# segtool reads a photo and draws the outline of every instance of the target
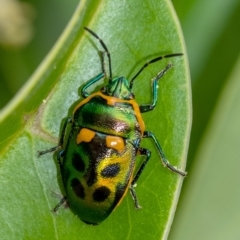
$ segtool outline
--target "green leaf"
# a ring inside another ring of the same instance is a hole
[[[166,239],[173,219],[183,178],[162,167],[159,157],[153,144],[144,139],[141,145],[152,150],[152,156],[150,161],[138,182],[138,186],[136,190],[142,209],[137,211],[129,194],[124,199],[118,208],[101,225],[94,227],[84,224],[69,210],[60,209],[57,216],[50,211],[60,200],[52,196],[51,191],[61,194],[62,190],[61,178],[56,158],[49,153],[38,159],[37,151],[44,150],[57,145],[62,122],[65,117],[72,114],[74,103],[79,97],[79,90],[83,84],[101,71],[100,57],[98,51],[102,50],[100,44],[84,30],[82,26],[87,26],[99,35],[107,45],[111,53],[114,76],[125,76],[130,79],[143,64],[152,58],[170,53],[185,52],[181,31],[171,4],[167,1],[159,1],[149,0],[142,2],[100,1],[81,1],[68,26],[52,50],[25,86],[4,110],[1,115],[0,164],[0,206],[1,222],[0,235],[8,239],[135,239],[139,238],[158,239]],[[165,59],[148,67],[137,79],[133,89],[138,103],[145,103],[151,101],[151,91],[150,80],[171,61],[175,65],[162,79],[159,85],[159,93],[158,104],[154,111],[144,114],[144,118],[147,129],[155,133],[169,161],[180,169],[184,169],[187,153],[191,120],[191,97],[187,59],[187,55],[183,57]]]
[[[238,206],[240,201],[239,180],[239,172],[240,164],[239,157],[240,153],[239,148],[239,144],[240,128],[239,130],[240,115],[239,111],[240,99],[239,95],[240,89],[239,74],[240,76],[240,56],[222,92],[216,109],[207,128],[196,156],[196,163],[191,171],[191,181],[188,181],[186,185],[189,194],[185,195],[183,199],[183,204],[178,213],[181,217],[175,222],[177,227],[171,234],[171,239],[184,239],[189,240],[194,239],[198,240],[207,239],[216,239],[220,240],[231,239],[238,239],[239,235],[239,230],[240,212]],[[201,232],[200,236],[196,236],[197,232]]]

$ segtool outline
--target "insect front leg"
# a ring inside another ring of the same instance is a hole
[[[151,156],[151,152],[147,149],[143,148],[139,148],[138,151],[140,155],[143,155],[147,157],[145,159],[138,170],[131,183],[130,188],[130,192],[134,202],[135,206],[138,209],[142,207],[139,205],[139,201],[138,201],[134,187],[135,187],[136,183],[140,176],[142,172],[145,167]]]
[[[81,91],[81,94],[83,98],[86,98],[91,95],[91,94],[86,91],[88,87],[89,88],[92,85],[96,83],[96,82],[100,80],[105,76],[106,76],[106,73],[104,61],[104,56],[105,52],[101,52],[101,60],[102,72],[100,73],[96,76],[87,82],[83,87]]]
[[[172,171],[177,173],[184,177],[188,173],[179,170],[170,164],[166,158],[164,153],[158,141],[153,133],[148,131],[145,131],[143,137],[146,138],[151,138],[154,142],[156,146],[162,161],[163,165],[165,166]]]
[[[38,155],[40,158],[40,156],[45,154],[48,153],[53,152],[61,148],[62,148],[64,141],[64,139],[66,132],[67,125],[70,123],[72,123],[72,117],[70,117],[66,119],[64,123],[60,138],[59,143],[58,145],[49,149],[42,151],[38,151]]]
[[[145,112],[150,111],[154,109],[156,105],[158,97],[158,82],[163,76],[173,65],[170,62],[162,71],[158,73],[156,77],[152,79],[152,92],[153,94],[152,99],[152,103],[150,104],[142,104],[138,107],[140,107],[140,112]]]
[[[105,72],[103,72],[99,74],[89,81],[84,85],[81,91],[81,94],[83,98],[86,98],[91,95],[91,94],[86,91],[87,87],[88,88],[95,83],[103,78],[105,74],[103,73]]]

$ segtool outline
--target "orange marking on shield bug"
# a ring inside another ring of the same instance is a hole
[[[107,147],[117,150],[119,152],[123,151],[125,147],[125,145],[123,139],[121,137],[113,136],[106,136],[106,143]]]
[[[76,144],[80,144],[82,142],[90,142],[94,137],[96,133],[95,132],[91,130],[86,128],[82,128],[77,136],[76,142],[78,143]]]

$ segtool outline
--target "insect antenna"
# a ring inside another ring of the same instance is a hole
[[[109,81],[113,80],[112,79],[112,72],[111,59],[110,52],[109,52],[107,47],[103,41],[98,35],[88,28],[86,27],[83,28],[88,31],[91,34],[97,39],[98,39],[100,43],[106,52],[108,57],[109,65]]]
[[[165,56],[160,56],[149,61],[145,63],[142,67],[133,77],[130,81],[130,88],[131,90],[133,86],[133,82],[142,71],[149,65],[153,63],[161,60],[165,58],[169,58],[178,56],[182,56],[184,54],[180,53],[173,53],[175,54],[163,55]]]

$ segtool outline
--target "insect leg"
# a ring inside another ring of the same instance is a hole
[[[163,76],[173,65],[170,62],[162,71],[157,74],[157,76],[152,79],[152,92],[153,94],[152,99],[152,103],[148,104],[142,104],[138,107],[140,107],[140,112],[145,112],[150,111],[154,109],[156,105],[158,96],[158,82]]]
[[[58,154],[57,156],[57,160],[60,168],[61,173],[62,173],[63,165],[61,159],[63,156],[65,152],[65,150],[61,150]]]
[[[72,117],[70,117],[65,120],[61,134],[60,140],[59,141],[59,145],[43,151],[38,151],[38,157],[47,153],[53,152],[59,149],[63,146],[65,134],[66,134],[66,130],[68,123],[72,123]]]
[[[135,187],[136,183],[140,176],[142,172],[145,167],[151,156],[151,152],[147,149],[143,148],[139,148],[138,150],[140,155],[143,155],[147,157],[145,159],[138,170],[131,183],[130,188],[130,192],[132,197],[134,201],[135,207],[138,209],[142,207],[139,204],[134,187]]]
[[[184,177],[188,173],[179,170],[170,164],[166,158],[164,153],[158,141],[153,133],[148,131],[145,131],[143,137],[146,138],[151,138],[154,142],[157,148],[159,154],[161,158],[163,165],[165,166],[172,171],[177,173]]]
[[[56,213],[61,206],[63,206],[67,207],[68,206],[67,201],[67,200],[66,196],[62,198],[60,202],[56,205],[52,211],[55,213]]]
[[[87,82],[83,87],[81,91],[81,94],[83,98],[88,98],[86,97],[90,96],[90,93],[89,93],[85,90],[95,83],[100,80],[106,75],[104,74],[106,73],[102,72]]]
[[[86,89],[95,83],[100,80],[105,76],[106,76],[106,73],[104,61],[104,56],[105,52],[101,52],[101,60],[102,72],[100,73],[96,76],[87,82],[83,87],[81,91],[81,94],[83,98],[87,98],[91,94],[87,92]]]

